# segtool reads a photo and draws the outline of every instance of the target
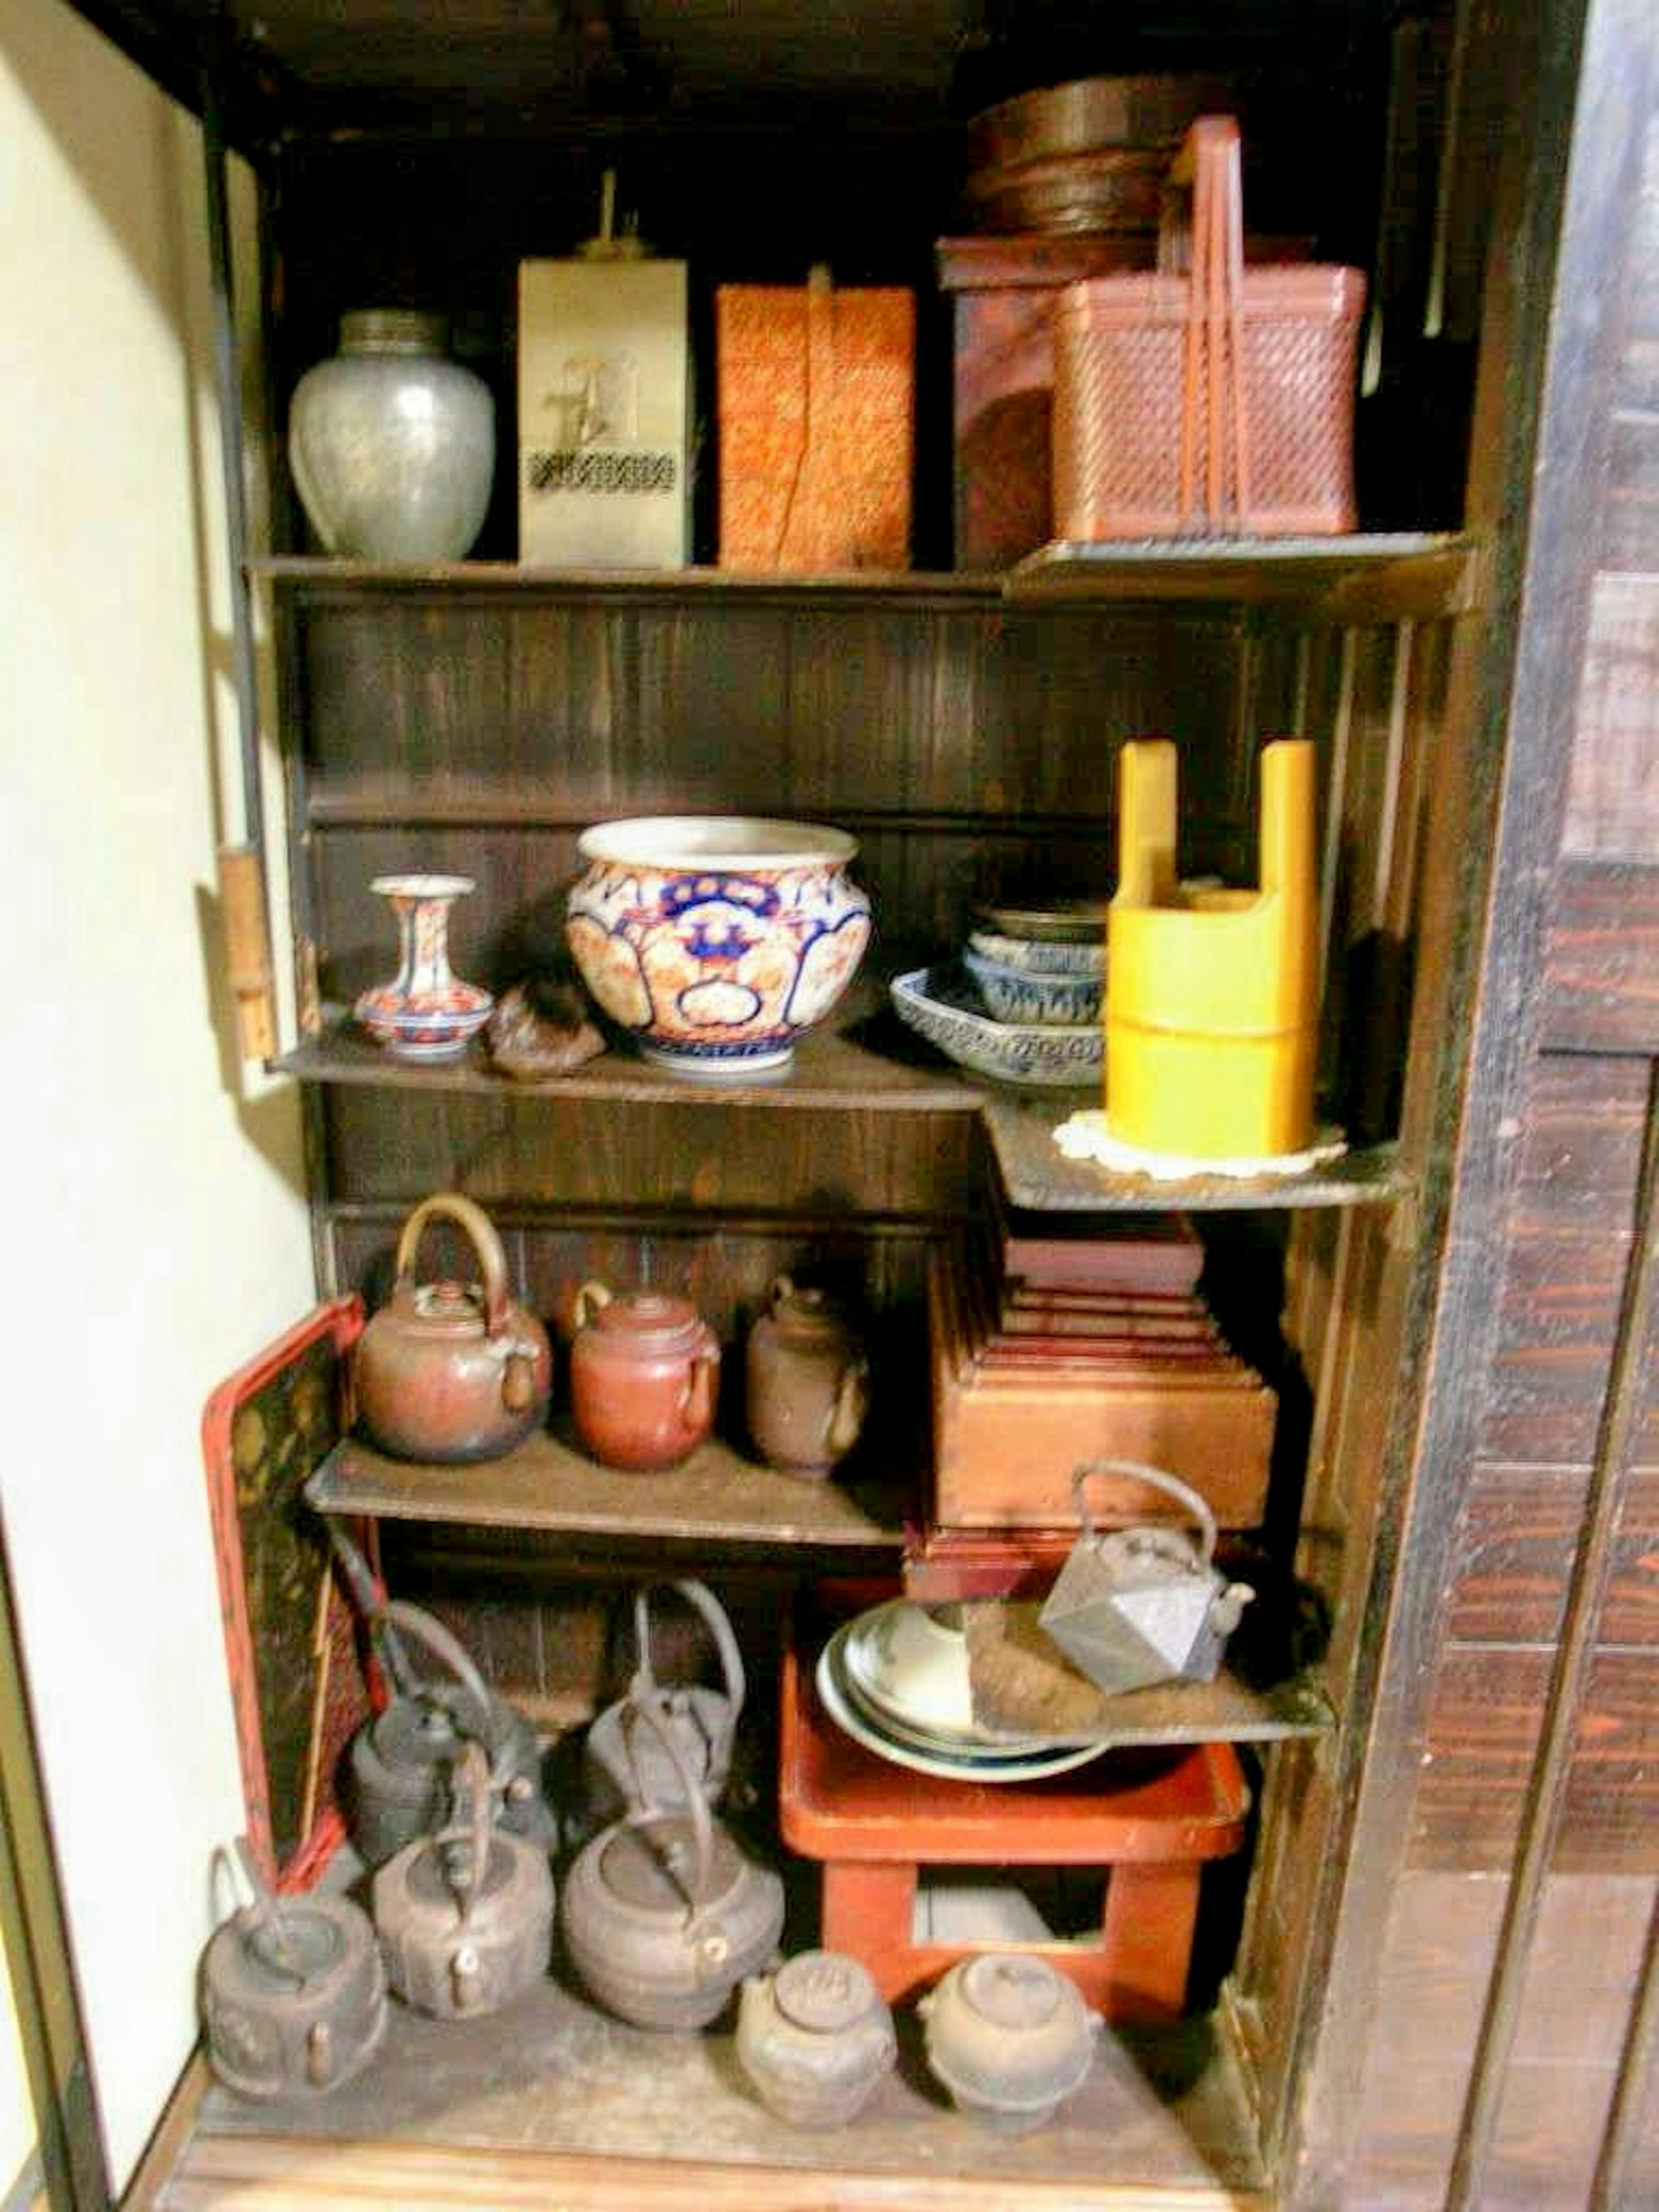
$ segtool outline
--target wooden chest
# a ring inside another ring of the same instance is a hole
[[[1199,1310],[1160,1319],[1135,1350],[1116,1354],[1081,1336],[1074,1354],[1065,1345],[1063,1327],[1042,1338],[1019,1327],[989,1331],[963,1303],[961,1273],[951,1256],[938,1252],[929,1265],[929,1322],[933,1431],[933,1523],[944,1530],[1072,1528],[1078,1524],[1070,1487],[1077,1466],[1105,1455],[1149,1462],[1179,1476],[1200,1492],[1224,1528],[1258,1526],[1264,1510],[1276,1410],[1276,1395],[1258,1374],[1225,1349],[1197,1300],[1169,1302]],[[1148,1486],[1127,1480],[1095,1485],[1090,1494],[1094,1519],[1103,1523],[1168,1515],[1168,1501]]]
[[[1146,237],[1133,234],[1060,235],[1036,234],[964,236],[938,240],[936,256],[939,285],[953,297],[954,564],[959,568],[1004,568],[1050,538],[1050,424],[1053,372],[1052,309],[1062,287],[1079,279],[1146,265],[1152,248]]]

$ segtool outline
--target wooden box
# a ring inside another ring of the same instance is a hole
[[[1052,312],[1059,292],[1073,281],[1146,265],[1151,250],[1147,238],[1131,234],[1075,236],[1033,234],[952,237],[937,241],[936,263],[940,287],[953,297],[954,565],[967,569],[1006,568],[1051,538],[1051,402],[1053,375]]]
[[[835,289],[816,275],[805,288],[725,285],[716,292],[720,566],[750,570],[810,572],[850,568],[902,569],[909,565],[914,434],[915,301],[908,289]]]
[[[1152,1338],[1018,1340],[1019,1332],[988,1332],[964,1306],[953,1261],[936,1253],[930,1264],[928,1285],[933,1474],[932,1523],[941,1529],[1075,1528],[1071,1478],[1079,1464],[1103,1456],[1139,1460],[1176,1474],[1200,1492],[1224,1528],[1258,1526],[1264,1512],[1276,1410],[1276,1395],[1259,1375],[1225,1349],[1212,1328],[1199,1338],[1163,1323]],[[1169,1500],[1128,1478],[1091,1486],[1091,1516],[1100,1523],[1168,1516]]]

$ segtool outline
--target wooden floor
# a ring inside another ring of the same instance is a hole
[[[878,2212],[878,2208],[960,2208],[960,2212],[1221,2211],[1267,2206],[1253,2159],[1243,2084],[1228,2051],[1206,2021],[1164,2031],[1108,2033],[1089,2081],[1052,2124],[1027,2136],[1003,2136],[949,2109],[927,2078],[911,2019],[902,2017],[901,2067],[853,2126],[821,2136],[772,2119],[744,2088],[727,2034],[653,2035],[614,2022],[550,1981],[489,2021],[434,2023],[395,2006],[386,2045],[365,2074],[326,2100],[254,2106],[209,2087],[179,2147],[164,2147],[128,2212],[434,2212],[441,2206],[568,2212],[656,2212],[656,2208],[743,2206],[746,2212]]]

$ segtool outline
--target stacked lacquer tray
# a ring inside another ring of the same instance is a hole
[[[1254,1528],[1262,1518],[1276,1407],[1274,1392],[1227,1344],[1200,1290],[1204,1247],[1182,1216],[1126,1217],[1122,1231],[1085,1237],[1025,1231],[1013,1217],[997,1212],[983,1228],[933,1257],[929,1284],[933,1429],[933,1531],[1075,1530],[1072,1478],[1079,1464],[1107,1456],[1148,1463],[1178,1475],[1202,1493],[1223,1528]],[[1170,1509],[1152,1487],[1109,1475],[1091,1486],[1091,1504],[1097,1520],[1153,1518]]]

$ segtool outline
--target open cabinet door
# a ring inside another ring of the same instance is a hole
[[[325,1527],[304,1501],[304,1484],[349,1425],[347,1354],[364,1325],[362,1300],[354,1296],[326,1301],[220,1385],[209,1398],[203,1421],[204,1451],[249,1839],[266,1879],[283,1889],[303,1888],[314,1878],[344,1833],[332,1783],[339,1753],[369,1709],[351,1610],[336,1579]]]

